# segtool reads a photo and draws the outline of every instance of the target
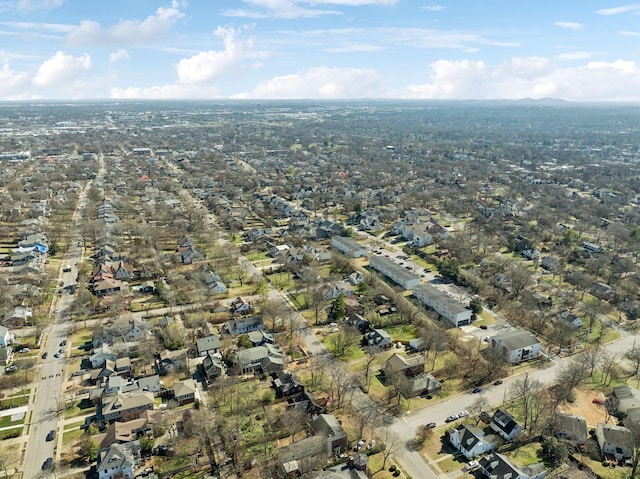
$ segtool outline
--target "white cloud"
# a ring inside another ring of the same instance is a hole
[[[0,98],[7,100],[13,100],[24,99],[29,83],[29,74],[22,72],[18,72],[12,71],[8,64],[4,64],[2,69],[0,71]]]
[[[130,57],[129,53],[124,49],[120,49],[115,52],[111,53],[109,57],[109,63],[114,63],[120,60],[128,60]]]
[[[373,52],[380,51],[384,49],[384,47],[377,45],[361,43],[347,45],[340,47],[326,48],[325,51],[329,53],[345,53],[368,52]]]
[[[563,53],[556,55],[556,59],[557,58],[561,60],[574,60],[589,59],[595,54],[591,52],[581,51],[575,51],[573,52],[569,52]]]
[[[173,85],[161,85],[144,88],[139,87],[117,88],[112,88],[110,92],[110,98],[115,99],[195,99],[218,98],[219,94],[218,89],[214,87],[207,87],[188,85]]]
[[[551,97],[574,101],[640,101],[640,93],[636,87],[640,82],[640,67],[635,61],[591,62],[576,67],[562,68],[554,66],[550,60],[538,57],[515,58],[496,66],[489,66],[481,62],[440,60],[431,64],[431,77],[428,83],[408,86],[404,96],[412,98],[451,99],[510,99]]]
[[[554,25],[560,28],[567,29],[574,31],[581,31],[584,29],[584,25],[580,23],[575,22],[559,21],[554,23]]]
[[[636,11],[640,10],[640,4],[629,4],[622,6],[604,9],[597,10],[596,13],[607,16],[611,15],[615,15],[628,12]]]
[[[443,11],[447,8],[445,6],[436,4],[431,4],[429,5],[420,7],[421,10],[434,11],[432,12]]]
[[[174,0],[170,7],[161,7],[157,9],[155,14],[148,16],[144,21],[134,20],[123,20],[109,28],[104,28],[97,22],[90,20],[84,20],[70,32],[66,41],[71,45],[104,44],[109,45],[125,45],[146,43],[156,41],[163,38],[169,29],[180,19],[185,16],[180,10],[180,3]]]
[[[326,6],[332,6],[355,7],[370,5],[375,5],[388,6],[397,4],[399,0],[244,0],[243,3],[247,4],[248,8],[227,9],[221,12],[223,16],[254,18],[254,19],[269,18],[281,18],[285,19],[306,18],[312,18],[327,15],[340,15],[342,12],[335,10],[312,8],[309,7]]]
[[[236,95],[232,98],[247,99],[338,99],[355,98],[373,98],[386,96],[382,79],[376,71],[367,69],[347,68],[315,67],[296,74],[276,77],[261,83],[252,91]]]
[[[431,64],[432,76],[431,83],[407,86],[407,96],[413,98],[488,98],[483,91],[488,72],[485,63],[481,61],[460,60],[460,61],[439,60]]]
[[[180,84],[200,84],[208,82],[218,77],[229,69],[248,57],[252,56],[251,51],[253,44],[252,40],[243,41],[236,38],[239,31],[233,28],[218,27],[214,33],[218,37],[222,38],[224,45],[224,50],[215,50],[203,51],[189,58],[181,59],[176,66],[178,76]]]
[[[19,0],[16,5],[16,10],[24,12],[29,12],[47,10],[52,10],[58,8],[64,4],[64,0]]]
[[[20,30],[39,31],[46,31],[56,33],[68,33],[75,29],[73,25],[53,23],[22,22],[1,22],[1,24],[12,28]]]
[[[640,36],[640,32],[630,31],[619,31],[620,35],[625,36],[634,37],[638,37]]]
[[[38,86],[49,86],[58,84],[68,81],[84,71],[88,71],[92,65],[90,54],[85,54],[79,57],[74,57],[59,50],[55,55],[41,64],[36,74],[32,80],[33,85]]]

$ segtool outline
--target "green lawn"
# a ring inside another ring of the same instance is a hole
[[[511,459],[517,466],[524,467],[541,461],[540,453],[541,449],[541,444],[537,442],[534,442],[518,448],[512,451],[506,452],[505,455]]]
[[[385,328],[385,329],[389,334],[394,341],[408,341],[412,339],[416,338],[416,330],[415,326],[411,325],[397,325],[389,327]]]

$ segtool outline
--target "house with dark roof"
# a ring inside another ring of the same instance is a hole
[[[504,357],[511,364],[533,359],[539,356],[541,348],[541,344],[533,334],[523,330],[513,329],[494,336],[490,337],[489,345]]]
[[[274,378],[272,380],[272,385],[276,392],[276,397],[281,398],[296,395],[304,391],[304,386],[297,376],[290,372],[284,371],[277,371]]]
[[[464,455],[468,459],[472,459],[483,454],[494,450],[497,447],[498,439],[494,434],[486,435],[478,426],[460,424],[459,426],[448,431],[449,439],[450,444]]]
[[[226,366],[219,353],[215,354],[207,353],[203,361],[201,366],[207,381],[211,382],[215,380],[220,377],[226,373]]]
[[[497,409],[491,418],[490,427],[506,440],[511,441],[522,432],[522,428],[515,420],[512,415],[505,411],[500,409]]]
[[[558,411],[555,415],[553,425],[558,439],[573,444],[585,444],[587,439],[587,424],[585,418],[581,416]]]
[[[321,414],[314,419],[311,423],[311,428],[314,432],[314,434],[326,439],[326,452],[328,456],[339,455],[342,453],[347,451],[348,446],[346,433],[339,421],[333,415],[327,414]]]
[[[491,453],[481,458],[479,462],[483,475],[489,479],[543,479],[546,475],[546,469],[542,463],[536,463],[524,468],[520,468],[510,461],[507,457],[497,453]]]
[[[369,346],[377,346],[383,348],[387,348],[391,347],[392,342],[391,337],[384,329],[376,328],[366,334],[366,341]]]
[[[633,434],[627,427],[597,423],[595,436],[598,444],[603,454],[612,456],[619,461],[633,457]]]

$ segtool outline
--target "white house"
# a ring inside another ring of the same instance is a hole
[[[491,419],[490,427],[506,440],[511,441],[522,432],[522,427],[515,421],[514,417],[504,410],[498,409],[493,415]]]
[[[625,427],[598,423],[595,436],[603,454],[611,455],[620,460],[633,457],[633,435],[629,429]]]
[[[99,479],[112,479],[119,478],[130,479],[134,478],[134,468],[136,461],[140,456],[140,448],[139,441],[133,441],[133,442],[121,444],[115,443],[108,448],[99,452],[96,469],[97,470]]]
[[[476,426],[470,425],[461,425],[448,431],[450,443],[468,459],[472,459],[485,453],[494,450],[497,444],[497,438],[494,434],[489,435],[485,435],[483,431]]]
[[[0,347],[4,347],[12,343],[14,339],[14,335],[9,331],[9,329],[4,326],[0,326]]]
[[[539,356],[541,348],[540,344],[536,337],[532,333],[523,330],[513,329],[497,335],[490,337],[490,346],[501,354],[510,363],[517,363],[535,358]]]

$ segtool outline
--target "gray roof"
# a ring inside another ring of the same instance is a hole
[[[200,338],[196,341],[196,345],[199,352],[203,352],[220,348],[220,339],[218,335],[211,335],[204,337]]]
[[[535,335],[527,331],[515,329],[493,336],[495,338],[501,340],[504,346],[512,351],[528,347],[539,343]]]
[[[338,436],[345,435],[345,432],[342,426],[338,421],[335,416],[328,414],[321,414],[315,419],[311,422],[311,427],[316,434],[320,434],[321,433],[325,435]]]
[[[99,453],[97,464],[98,469],[110,469],[114,468],[122,470],[134,466],[135,462],[135,458],[139,453],[140,448],[139,441],[133,441],[133,442],[122,444],[113,444],[107,449]]]
[[[413,287],[414,296],[417,292],[425,297],[429,298],[431,302],[438,304],[451,313],[456,315],[464,312],[467,310],[466,306],[433,286],[425,284],[421,284]]]
[[[482,457],[479,461],[480,465],[486,473],[486,476],[491,479],[509,479],[517,478],[523,472],[507,458],[499,453],[493,453]]]
[[[374,269],[378,269],[377,266],[381,267],[386,271],[392,272],[397,278],[404,282],[409,282],[420,278],[419,276],[413,273],[401,266],[397,264],[389,258],[378,256],[370,256],[370,264]]]

